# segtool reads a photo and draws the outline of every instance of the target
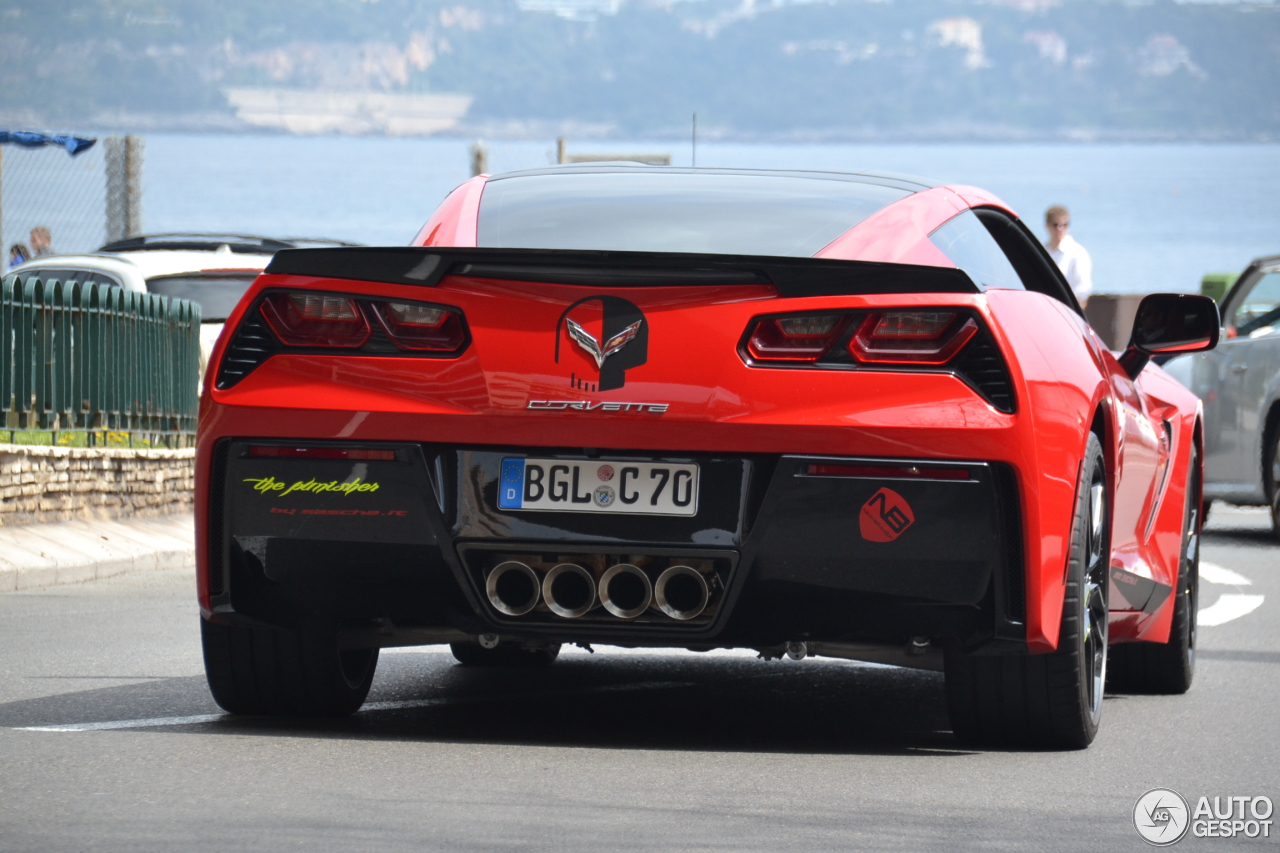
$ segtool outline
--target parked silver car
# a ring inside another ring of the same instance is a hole
[[[1254,259],[1224,298],[1220,307],[1224,327],[1218,348],[1207,353],[1178,357],[1163,367],[1191,389],[1204,401],[1205,500],[1219,499],[1237,504],[1270,506],[1275,534],[1280,537],[1280,402],[1280,255]]]
[[[246,235],[191,233],[137,235],[104,245],[94,253],[49,256],[34,259],[6,272],[27,275],[38,271],[41,275],[66,281],[89,281],[120,286],[127,289],[196,301],[202,308],[201,349],[201,375],[227,316],[277,250],[294,248],[345,247],[358,245],[336,240],[301,238],[276,239]]]

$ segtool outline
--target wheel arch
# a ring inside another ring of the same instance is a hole
[[[1272,399],[1264,421],[1261,439],[1261,451],[1259,457],[1264,494],[1269,504],[1274,502],[1277,484],[1272,482],[1271,469],[1271,464],[1274,460],[1270,459],[1269,455],[1275,446],[1277,435],[1280,431],[1280,397]]]
[[[1102,447],[1109,497],[1113,498],[1117,491],[1117,480],[1119,468],[1118,451],[1116,440],[1118,433],[1118,426],[1114,421],[1115,415],[1114,408],[1104,395],[1094,403],[1092,419],[1090,423],[1089,431],[1097,436]]]

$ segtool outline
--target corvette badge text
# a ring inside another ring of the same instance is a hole
[[[1197,838],[1269,838],[1273,822],[1273,802],[1269,797],[1252,795],[1200,796],[1193,811],[1181,795],[1170,789],[1157,788],[1143,794],[1134,806],[1133,817],[1134,825],[1142,839],[1155,846],[1169,846],[1181,840],[1189,832]]]
[[[254,490],[265,495],[269,494],[278,497],[283,497],[296,492],[313,493],[311,494],[334,492],[348,496],[353,493],[374,492],[378,490],[379,484],[375,482],[371,483],[361,482],[360,477],[348,482],[333,481],[320,482],[313,479],[306,481],[297,481],[289,485],[270,476],[265,478],[246,478],[244,482],[253,483]]]
[[[529,410],[558,410],[621,412],[631,412],[666,413],[670,404],[660,403],[636,402],[613,402],[574,400],[529,400],[526,407]]]

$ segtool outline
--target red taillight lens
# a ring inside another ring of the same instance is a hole
[[[272,330],[282,342],[291,346],[356,348],[364,345],[371,333],[370,326],[356,302],[350,298],[317,293],[275,293],[266,297],[261,308],[262,313]]]
[[[900,311],[868,314],[862,321],[849,343],[849,352],[857,361],[865,363],[892,363],[943,364],[956,354],[979,331],[976,322],[963,314],[949,311]]]
[[[466,333],[460,314],[455,310],[443,307],[416,303],[388,302],[371,303],[389,338],[399,347],[406,350],[448,352],[459,349],[465,342]]]
[[[752,359],[760,361],[816,361],[836,342],[847,325],[848,319],[845,315],[833,314],[821,314],[757,320],[748,339],[747,350]]]
[[[396,457],[395,451],[352,448],[280,446],[271,445],[251,445],[249,449],[249,457],[320,459],[395,461]]]

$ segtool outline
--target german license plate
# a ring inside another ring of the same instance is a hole
[[[527,458],[503,458],[499,488],[499,508],[510,510],[694,516],[697,511],[699,469],[697,464],[582,461]]]

